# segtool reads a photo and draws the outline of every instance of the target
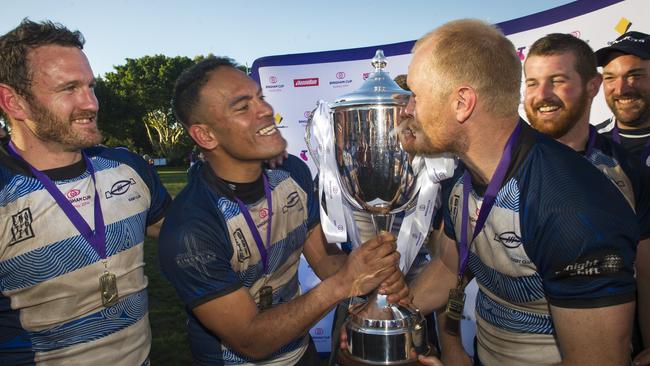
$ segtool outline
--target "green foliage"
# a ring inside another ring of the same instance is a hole
[[[115,66],[115,71],[105,74],[103,78],[98,78],[96,92],[100,105],[99,119],[101,128],[106,138],[106,145],[122,145],[140,153],[161,154],[155,148],[148,137],[144,121],[147,114],[156,111],[168,111],[175,81],[182,71],[195,63],[191,58],[179,56],[175,57],[169,57],[162,55],[155,55],[134,59],[127,59],[125,65]],[[191,148],[189,142],[186,147],[188,153]],[[173,119],[170,124],[174,125]]]

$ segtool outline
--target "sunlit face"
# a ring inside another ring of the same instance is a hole
[[[608,62],[603,66],[603,88],[605,95],[606,102],[618,121],[622,124],[629,127],[646,127],[650,126],[650,60],[643,60],[636,56],[615,52],[611,54]]]
[[[527,58],[524,65],[525,79],[525,93],[524,106],[529,121],[533,127],[539,131],[557,139],[561,138],[574,128],[580,121],[584,121],[588,116],[591,98],[581,77],[575,69],[575,55],[569,52],[561,54],[545,56],[533,55]]]
[[[27,100],[29,112],[27,121],[34,133],[42,142],[59,144],[65,151],[76,151],[82,148],[93,146],[101,142],[102,137],[97,125],[98,103],[94,93],[95,80],[87,58],[79,48],[49,45],[36,48],[29,53],[28,58],[29,66],[32,71],[31,97]]]
[[[242,72],[230,67],[221,67],[211,72],[209,80],[200,92],[200,108],[204,111],[202,115],[206,116],[209,122],[206,122],[213,130],[218,142],[217,151],[232,159],[242,161],[262,161],[276,156],[282,153],[286,147],[286,142],[276,127],[273,109],[264,99],[260,86]]]
[[[433,154],[445,152],[457,152],[454,143],[453,131],[449,129],[449,112],[446,108],[449,104],[433,80],[437,78],[436,72],[427,64],[432,40],[429,44],[425,44],[417,49],[410,64],[407,78],[409,86],[413,94],[410,99],[405,113],[414,118],[407,118],[400,124],[400,136],[403,148],[410,153],[419,154]]]

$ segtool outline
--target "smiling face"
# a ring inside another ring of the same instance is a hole
[[[557,139],[561,138],[574,128],[580,122],[587,123],[588,114],[591,98],[587,90],[587,85],[582,80],[575,68],[575,57],[573,53],[567,52],[561,54],[544,56],[534,55],[528,57],[524,65],[525,77],[525,97],[524,101],[525,109],[528,119],[532,126],[539,131]]]
[[[650,127],[650,60],[643,60],[636,56],[613,52],[608,61],[603,67],[603,86],[606,102],[618,121],[625,126],[632,128]]]
[[[31,96],[26,98],[28,115],[25,122],[41,142],[58,145],[65,151],[74,151],[101,143],[102,137],[97,125],[98,103],[94,93],[95,80],[87,59],[80,49],[73,47],[65,47],[54,45],[37,47],[29,53],[28,58],[29,66],[32,72]]]
[[[220,159],[226,159],[233,162],[240,161],[263,161],[279,155],[285,150],[287,143],[276,127],[273,115],[273,109],[264,99],[260,86],[242,72],[232,67],[221,67],[210,73],[209,80],[201,90],[198,114],[203,121],[198,121],[211,129],[216,142],[214,150]]]

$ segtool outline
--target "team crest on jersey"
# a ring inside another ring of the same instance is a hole
[[[246,239],[241,229],[237,228],[233,233],[234,240],[237,248],[237,257],[239,262],[243,262],[251,256],[250,250]]]
[[[106,199],[109,199],[115,196],[122,195],[126,194],[129,190],[131,186],[136,184],[135,179],[131,178],[127,180],[120,180],[116,182],[112,185],[110,190],[105,192]]]
[[[13,245],[20,242],[34,237],[35,235],[32,226],[32,214],[29,207],[20,211],[16,214],[12,215],[12,224],[11,231],[12,237],[9,246]]]

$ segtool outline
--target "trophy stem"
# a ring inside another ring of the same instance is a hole
[[[394,214],[384,214],[372,213],[371,216],[376,235],[382,234],[380,233],[384,231],[387,232],[391,232],[392,227],[394,220]]]

